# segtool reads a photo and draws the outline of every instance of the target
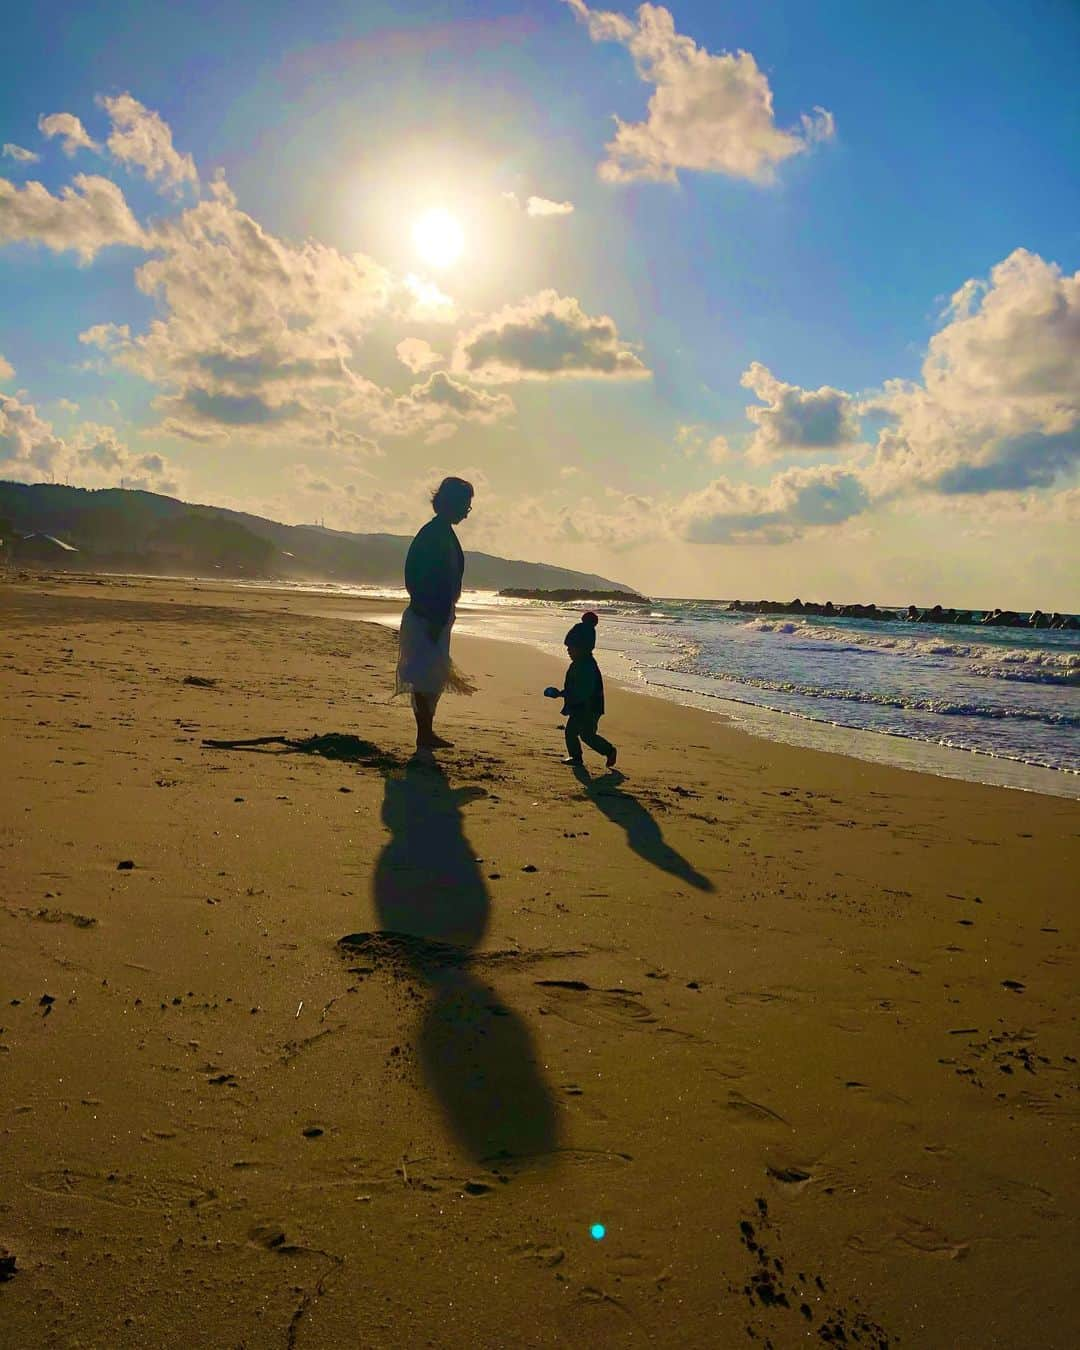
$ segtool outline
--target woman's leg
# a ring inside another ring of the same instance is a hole
[[[452,748],[452,743],[435,734],[433,728],[433,720],[439,698],[438,694],[414,692],[412,698],[413,707],[417,728],[416,749]]]

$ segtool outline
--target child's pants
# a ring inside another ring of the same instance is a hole
[[[597,732],[598,719],[571,712],[567,717],[565,728],[565,740],[569,758],[581,759],[581,741],[600,754],[608,756],[614,752],[614,746]]]

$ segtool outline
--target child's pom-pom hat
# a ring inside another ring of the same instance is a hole
[[[591,652],[595,649],[596,637],[596,626],[598,622],[598,616],[591,611],[584,614],[580,622],[576,624],[569,630],[564,639],[564,644]]]

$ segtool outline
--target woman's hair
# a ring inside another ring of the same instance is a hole
[[[583,614],[581,619],[581,623],[595,627],[598,623],[598,615],[594,612],[590,611]]]
[[[470,502],[474,494],[473,485],[467,481],[458,477],[451,476],[443,479],[439,486],[433,494],[431,500],[432,507],[437,514],[444,508]]]

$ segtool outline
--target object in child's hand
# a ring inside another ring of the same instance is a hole
[[[560,692],[555,686],[548,686],[544,691],[544,696],[550,698],[556,698],[560,697]]]

